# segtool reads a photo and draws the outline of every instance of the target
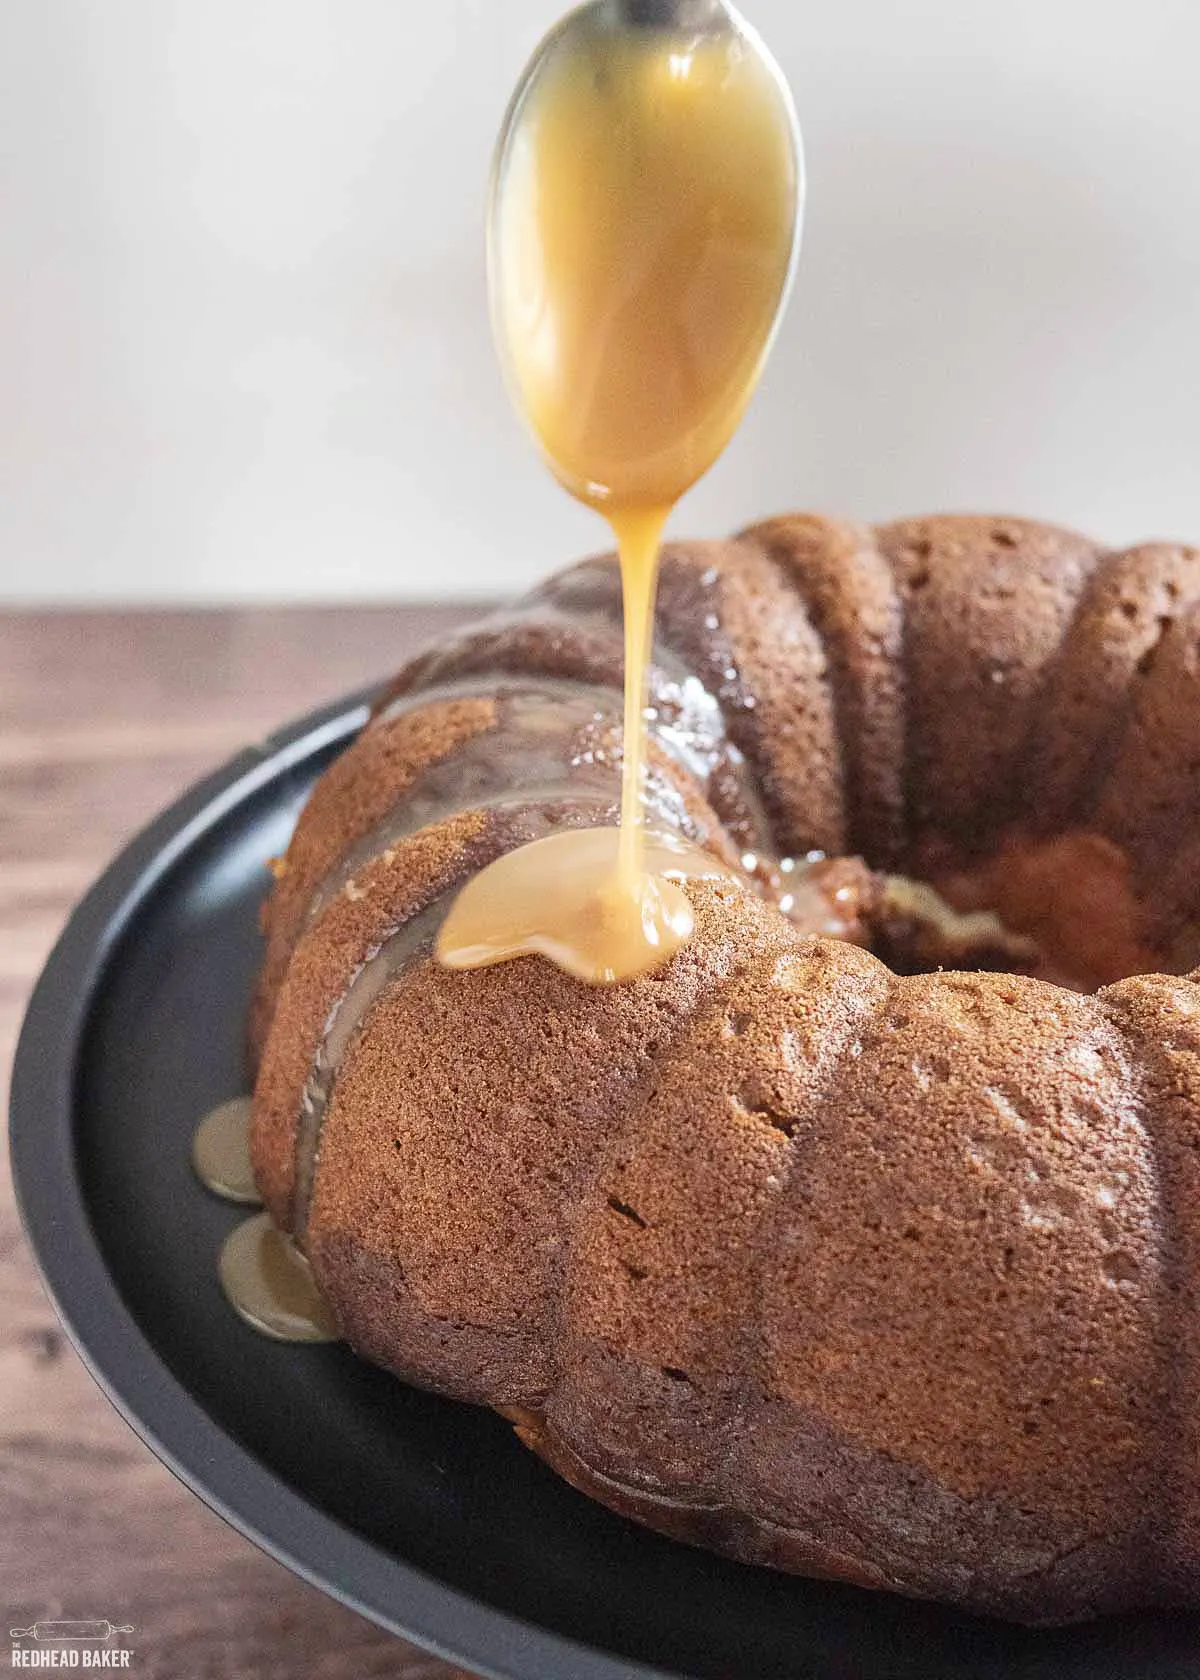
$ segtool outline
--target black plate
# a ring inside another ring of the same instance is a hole
[[[264,860],[281,849],[312,780],[363,723],[366,701],[359,695],[247,752],[171,808],[115,862],[73,916],[33,996],[18,1051],[12,1095],[12,1149],[19,1203],[45,1279],[76,1346],[115,1405],[165,1462],[228,1521],[310,1581],[387,1627],[488,1675],[523,1680],[628,1680],[639,1675],[805,1680],[1142,1680],[1200,1674],[1200,1619],[1163,1613],[1040,1635],[893,1598],[746,1569],[652,1536],[593,1505],[550,1474],[494,1415],[411,1391],[337,1347],[277,1346],[247,1330],[226,1306],[216,1286],[216,1251],[239,1214],[201,1191],[188,1169],[193,1124],[209,1106],[243,1088],[242,1019],[260,949],[255,914],[265,886]]]

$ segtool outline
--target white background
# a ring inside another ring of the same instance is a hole
[[[508,408],[488,341],[481,228],[490,147],[513,81],[557,6],[537,0],[0,0],[0,597],[39,601],[408,596],[506,592],[603,538],[600,524],[552,487]],[[1200,5],[1173,0],[745,0],[793,83],[807,142],[811,196],[798,286],[761,393],[730,453],[682,507],[674,528],[714,534],[760,514],[802,504],[874,518],[948,507],[1024,512],[1077,524],[1115,543],[1152,534],[1200,537]]]

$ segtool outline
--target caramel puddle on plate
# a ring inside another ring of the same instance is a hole
[[[314,1283],[306,1259],[265,1213],[258,1213],[238,1225],[223,1243],[218,1268],[221,1287],[232,1308],[253,1328],[276,1340],[313,1343],[340,1339],[329,1310]],[[202,1119],[193,1137],[192,1167],[204,1186],[225,1200],[244,1205],[260,1205],[261,1199],[254,1181],[249,1148],[250,1097],[240,1097],[218,1105]]]
[[[222,1246],[219,1263],[220,1282],[230,1304],[249,1325],[272,1339],[291,1342],[320,1342],[340,1339],[331,1313],[314,1285],[309,1265],[292,1242],[277,1229],[269,1214],[262,1211],[236,1227]]]
[[[192,1163],[197,1176],[208,1189],[225,1200],[255,1206],[261,1205],[261,1198],[254,1180],[248,1141],[251,1101],[250,1097],[238,1097],[218,1105],[205,1116],[195,1132],[192,1150]]]

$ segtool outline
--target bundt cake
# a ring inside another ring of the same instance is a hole
[[[265,909],[267,951],[253,1008],[255,1173],[272,1216],[298,1239],[349,1343],[405,1380],[502,1411],[527,1444],[573,1483],[626,1516],[740,1559],[945,1601],[1034,1623],[1067,1621],[1138,1604],[1200,1599],[1200,971],[1200,693],[1200,551],[1160,543],[1106,552],[1070,532],[1012,518],[936,517],[872,528],[801,514],[755,526],[732,542],[669,545],[659,587],[648,822],[712,849],[738,876],[692,882],[697,932],[670,964],[628,983],[592,989],[536,957],[464,973],[438,967],[430,943],[456,886],[500,852],[554,829],[616,819],[621,665],[619,579],[612,559],[590,560],[550,579],[514,609],[438,644],[400,672],[360,737],[316,784]]]

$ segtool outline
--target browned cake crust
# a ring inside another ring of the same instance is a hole
[[[629,1517],[745,1560],[939,1599],[1032,1622],[1065,1621],[1137,1604],[1200,1600],[1200,1349],[1193,1289],[1200,1267],[1200,984],[1175,972],[1200,962],[1200,554],[1164,544],[1107,554],[1074,534],[1016,519],[942,517],[873,528],[799,514],[758,525],[732,543],[672,545],[664,558],[652,700],[651,820],[743,863],[743,881],[693,883],[697,937],[662,970],[615,988],[587,988],[536,957],[471,973],[443,971],[429,956],[440,913],[460,881],[495,855],[555,827],[614,820],[619,769],[620,597],[614,562],[593,559],[550,580],[514,610],[437,646],[403,671],[361,738],[317,784],[264,913],[268,945],[251,1027],[260,1056],[251,1147],[267,1206],[303,1245],[348,1341],[410,1382],[503,1410],[529,1445],[576,1485]],[[1018,961],[1035,973],[896,972],[949,960],[973,969]],[[923,875],[961,914],[886,874]]]

